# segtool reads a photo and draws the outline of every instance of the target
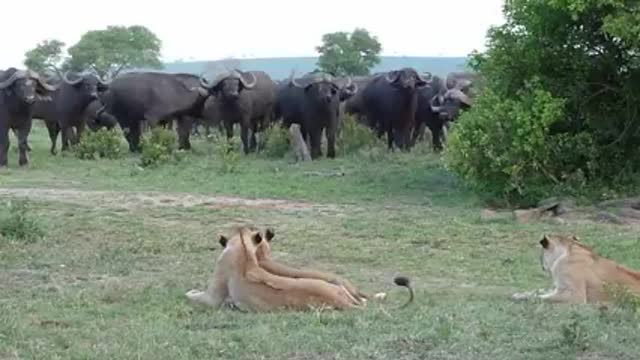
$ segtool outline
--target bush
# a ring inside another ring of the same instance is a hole
[[[485,92],[470,111],[456,122],[448,143],[449,166],[476,187],[521,203],[530,203],[536,197],[547,196],[550,191],[575,192],[589,196],[633,189],[640,169],[640,59],[640,44],[637,24],[640,19],[636,5],[622,0],[565,0],[520,0],[506,2],[504,7],[505,23],[489,29],[487,52],[472,54],[470,65],[481,76],[480,92]]]
[[[220,172],[224,174],[237,172],[241,155],[241,140],[235,136],[229,139],[220,134],[213,135],[214,149],[216,156],[220,161]]]
[[[279,124],[275,124],[264,130],[261,137],[259,147],[262,153],[271,158],[282,158],[289,152],[290,148],[287,128],[282,128]]]
[[[123,152],[121,144],[123,138],[122,133],[119,129],[115,128],[111,130],[104,128],[94,131],[85,132],[78,143],[74,147],[74,153],[77,158],[88,160],[95,160],[100,158],[115,159],[119,158],[123,156]]]
[[[478,97],[473,111],[462,114],[450,134],[444,156],[446,165],[480,192],[494,196],[504,197],[511,200],[518,199],[524,202],[535,201],[558,182],[561,174],[556,172],[565,170],[557,166],[564,154],[561,150],[565,143],[552,136],[549,131],[551,125],[562,118],[564,102],[552,96],[537,85],[529,85],[513,99],[503,98],[488,90]]]
[[[337,152],[344,156],[345,155],[384,146],[384,141],[378,138],[373,130],[365,126],[358,123],[353,116],[345,115],[342,121],[342,128],[339,136],[337,140]]]
[[[0,216],[0,235],[5,238],[11,240],[24,241],[22,242],[32,243],[44,237],[45,231],[41,223],[37,220],[33,218],[29,212],[29,209],[26,201],[9,201],[6,205],[6,210],[7,214]]]
[[[153,167],[172,161],[179,160],[177,153],[178,144],[176,132],[159,126],[156,126],[143,136],[141,140],[141,167]]]

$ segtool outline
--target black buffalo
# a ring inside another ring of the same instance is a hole
[[[408,150],[411,144],[411,136],[415,123],[415,115],[418,102],[418,92],[429,83],[415,69],[409,68],[402,68],[402,69],[375,75],[355,97],[354,102],[359,102],[360,111],[365,117],[370,126],[376,129],[379,136],[387,134],[388,147],[393,150],[394,144],[402,150]]]
[[[62,142],[62,151],[68,150],[70,144],[74,144],[78,142],[84,130],[86,124],[85,111],[88,105],[98,99],[99,94],[108,90],[109,83],[94,74],[88,73],[76,74],[69,80],[69,72],[62,74],[58,71],[59,78],[57,82],[58,88],[52,95],[52,101],[43,102],[39,101],[35,104],[33,116],[44,120],[48,130],[51,142],[51,154],[55,155],[58,133],[61,132]]]
[[[432,146],[435,151],[440,151],[442,148],[442,135],[446,120],[440,116],[439,109],[432,108],[432,104],[434,100],[444,95],[446,91],[445,81],[438,76],[434,76],[428,81],[427,85],[418,91],[418,104],[415,115],[415,127],[412,140],[413,144],[424,132],[425,127],[429,128],[432,135]]]
[[[300,124],[303,137],[309,142],[311,150],[311,156],[314,160],[322,155],[321,144],[322,135],[324,130],[327,140],[327,157],[335,158],[335,142],[340,120],[340,102],[347,99],[357,91],[357,87],[349,78],[345,83],[329,74],[317,73],[311,73],[296,80],[292,74],[289,81],[278,84],[277,102],[274,112],[276,118],[282,118],[283,126],[288,128],[293,123]]]
[[[441,119],[446,123],[454,121],[458,116],[461,110],[467,110],[473,105],[472,94],[472,89],[474,82],[478,78],[474,73],[462,73],[450,73],[447,78],[446,85],[446,91],[439,96],[432,99],[431,105],[432,111],[438,113]]]
[[[215,102],[218,106],[218,113],[222,118],[228,139],[233,136],[233,127],[236,123],[240,124],[243,149],[245,154],[255,150],[257,146],[256,133],[266,128],[271,122],[273,118],[273,109],[276,98],[276,91],[274,83],[268,74],[262,71],[246,71],[234,70],[219,75],[213,82],[209,83],[205,78],[201,77],[201,86],[215,97]]]
[[[87,125],[92,131],[96,131],[101,128],[112,129],[118,125],[117,119],[112,115],[106,112],[104,106],[101,101],[95,100],[87,105],[83,114],[85,121]]]
[[[106,112],[114,116],[125,133],[125,137],[129,144],[130,151],[135,152],[139,151],[139,143],[144,122],[151,127],[177,119],[178,123],[179,145],[180,149],[190,149],[189,134],[190,136],[191,125],[188,120],[188,116],[200,117],[204,104],[209,95],[198,86],[190,86],[185,80],[186,74],[178,75],[159,72],[131,72],[120,75],[112,81],[107,92],[102,97]],[[190,75],[191,76],[199,83],[198,76]]]
[[[28,136],[31,130],[32,124],[32,112],[34,103],[40,99],[46,99],[50,100],[50,94],[56,90],[56,87],[49,84],[41,78],[38,73],[30,70],[19,70],[15,68],[10,68],[0,74],[0,167],[7,166],[8,160],[8,151],[10,143],[9,136],[9,129],[11,129],[16,133],[18,138],[19,158],[19,165],[23,166],[28,164],[28,159],[27,155],[28,147]]]

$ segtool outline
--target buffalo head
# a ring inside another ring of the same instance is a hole
[[[91,130],[96,131],[101,128],[113,129],[117,124],[117,120],[114,116],[107,112],[104,105],[98,100],[94,100],[85,108],[84,114],[86,121],[87,125]]]
[[[31,70],[19,70],[11,67],[0,76],[0,91],[21,100],[23,103],[31,105],[38,99],[48,101],[52,100],[49,93],[54,91],[58,88],[51,85],[42,79],[39,74]]]
[[[206,89],[210,94],[215,95],[220,94],[222,98],[228,101],[234,101],[238,99],[242,91],[246,89],[249,90],[254,88],[257,82],[257,79],[253,73],[249,72],[245,72],[235,69],[235,70],[221,74],[212,82],[210,83],[203,77],[201,75],[200,80],[201,86]]]
[[[473,101],[470,96],[463,91],[457,88],[453,88],[446,91],[444,95],[438,94],[431,99],[431,108],[433,112],[438,114],[441,119],[446,122],[453,121],[458,117],[460,110],[464,110],[472,107]]]
[[[351,77],[348,77],[345,84],[341,84],[341,81],[336,80],[334,75],[330,73],[320,73],[316,72],[309,74],[298,81],[294,77],[294,73],[293,71],[289,79],[289,84],[304,89],[307,95],[319,102],[323,102],[328,104],[333,102],[337,98],[338,101],[343,101],[354,95],[358,90],[358,86],[352,81]]]
[[[72,79],[69,78],[70,70],[63,74],[55,67],[53,67],[60,79],[72,89],[74,90],[78,97],[88,101],[90,101],[98,99],[98,94],[107,91],[111,82],[111,81],[104,80],[99,76],[95,74],[86,72],[73,74]]]
[[[388,72],[384,76],[387,82],[401,89],[408,90],[412,90],[426,86],[431,75],[432,74],[427,73],[427,79],[420,75],[415,69],[409,68],[401,68],[403,69]]]

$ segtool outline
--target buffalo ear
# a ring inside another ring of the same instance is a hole
[[[224,248],[227,244],[228,242],[228,238],[223,235],[220,235],[219,240],[220,245]]]
[[[252,236],[252,240],[255,245],[257,245],[261,243],[262,241],[262,235],[258,232],[257,232]]]
[[[545,249],[548,249],[550,241],[549,240],[548,235],[547,237],[546,233],[540,241],[541,246]]]
[[[271,242],[275,236],[275,231],[272,229],[268,228],[266,231],[266,240],[269,242]]]

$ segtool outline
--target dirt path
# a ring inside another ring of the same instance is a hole
[[[345,211],[347,206],[332,204],[316,204],[307,202],[278,199],[254,199],[225,196],[212,196],[199,194],[147,191],[103,191],[68,189],[24,188],[0,188],[0,197],[14,197],[45,201],[51,201],[83,205],[93,205],[99,207],[130,209],[144,207],[192,207],[201,206],[211,208],[240,208],[306,211],[316,211],[341,212]]]

